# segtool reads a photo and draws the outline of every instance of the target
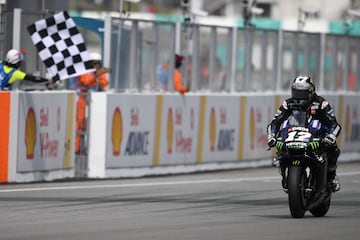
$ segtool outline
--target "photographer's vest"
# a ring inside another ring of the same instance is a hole
[[[13,69],[8,73],[5,72],[4,64],[0,62],[0,89],[3,90],[11,90],[11,84],[9,84],[9,81],[11,78],[16,69]]]

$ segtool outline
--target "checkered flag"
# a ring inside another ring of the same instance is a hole
[[[94,70],[91,60],[87,51],[85,43],[73,20],[66,11],[63,11],[45,19],[40,20],[28,26],[28,30],[31,36],[31,38],[38,51],[40,58],[44,63],[51,77],[55,80],[62,80],[77,76]]]

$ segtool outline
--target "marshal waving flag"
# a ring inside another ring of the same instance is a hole
[[[50,76],[55,80],[62,80],[77,76],[87,72],[94,71],[93,66],[90,58],[83,38],[76,26],[73,20],[65,10],[46,19],[42,19],[28,26],[28,31],[41,59],[44,63]]]

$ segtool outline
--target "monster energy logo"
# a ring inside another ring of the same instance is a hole
[[[320,145],[318,141],[312,141],[314,142],[310,142],[310,145],[312,149],[313,150],[317,149],[319,146]]]
[[[276,143],[276,148],[280,150],[280,148],[281,150],[284,144],[283,142],[279,141]]]
[[[297,166],[300,165],[300,160],[293,160],[292,164],[293,166]]]

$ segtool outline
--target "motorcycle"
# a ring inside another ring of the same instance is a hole
[[[331,184],[327,177],[328,168],[327,159],[326,145],[322,140],[324,130],[319,121],[311,121],[311,119],[307,119],[306,112],[298,111],[294,111],[294,113],[283,123],[277,136],[277,141],[276,145],[277,151],[277,156],[274,160],[273,165],[279,167],[282,178],[282,185],[284,190],[288,195],[288,200],[290,212],[293,218],[303,218],[306,211],[310,211],[311,214],[316,217],[322,217],[327,213],[330,207],[332,192]]]

